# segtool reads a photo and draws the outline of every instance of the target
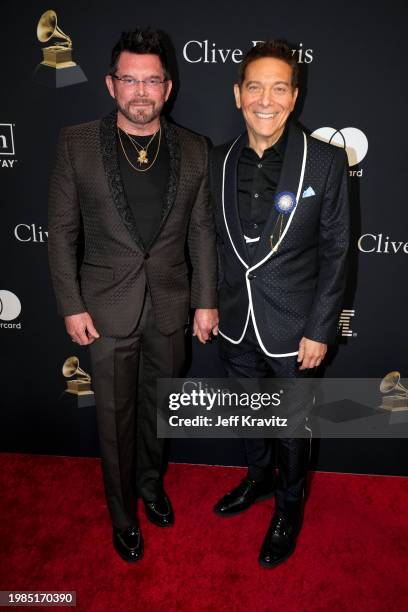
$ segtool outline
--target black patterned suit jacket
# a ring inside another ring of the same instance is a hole
[[[215,209],[220,274],[219,283],[219,333],[230,343],[238,346],[242,342],[251,318],[259,345],[266,355],[278,357],[296,355],[302,336],[327,344],[334,340],[345,287],[347,254],[349,243],[349,207],[347,177],[347,158],[344,150],[310,137],[296,124],[291,122],[280,178],[276,192],[276,197],[285,192],[293,194],[296,204],[291,213],[284,216],[283,228],[277,250],[271,249],[271,234],[275,241],[279,234],[276,228],[278,213],[272,201],[269,217],[253,255],[249,254],[239,218],[237,195],[237,166],[242,149],[248,142],[246,132],[233,142],[214,148],[211,155],[211,188]]]
[[[208,192],[208,147],[204,138],[161,119],[162,130],[169,150],[170,166],[168,185],[160,225],[150,245],[144,248],[131,210],[125,196],[117,152],[116,111],[100,120],[65,128],[61,132],[54,171],[51,178],[49,202],[49,264],[59,312],[64,316],[89,311],[99,334],[116,337],[127,337],[135,328],[142,308],[146,283],[150,289],[156,322],[159,330],[166,336],[186,324],[190,307],[216,308],[216,253],[213,215]],[[82,244],[83,257],[78,256]],[[190,281],[189,263],[192,269]]]

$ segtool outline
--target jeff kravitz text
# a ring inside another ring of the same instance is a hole
[[[228,417],[224,417],[218,416],[216,420],[211,417],[199,415],[191,418],[181,417],[177,415],[173,415],[169,417],[169,425],[173,427],[252,427],[287,427],[287,419],[285,418],[273,416],[266,418],[259,418],[242,415],[232,415]]]

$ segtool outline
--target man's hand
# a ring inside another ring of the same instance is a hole
[[[199,341],[204,344],[211,338],[211,332],[214,336],[218,334],[218,309],[196,309],[194,317],[193,328],[193,336],[197,336]]]
[[[303,364],[298,368],[302,370],[319,366],[324,358],[326,354],[327,350],[327,344],[322,343],[303,337],[300,342],[299,346],[299,350],[297,362],[301,362]]]
[[[95,339],[99,338],[100,335],[95,328],[91,316],[86,312],[64,317],[66,329],[73,342],[74,342],[80,345],[88,345],[93,343]]]

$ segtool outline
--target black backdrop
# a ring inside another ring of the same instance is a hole
[[[0,295],[1,385],[1,450],[9,451],[97,455],[94,406],[64,393],[65,383],[61,373],[62,362],[74,352],[80,359],[81,368],[90,371],[87,350],[72,345],[56,312],[47,266],[47,201],[48,181],[60,127],[92,120],[108,112],[113,104],[103,84],[112,46],[123,29],[149,24],[164,30],[172,37],[177,68],[176,95],[169,110],[174,121],[210,137],[214,144],[230,139],[243,129],[240,114],[234,107],[232,89],[241,55],[254,41],[283,36],[295,44],[302,71],[303,92],[296,113],[310,131],[331,127],[326,133],[347,146],[351,174],[353,234],[350,277],[339,347],[334,351],[325,372],[332,377],[382,377],[391,370],[400,370],[403,377],[408,375],[406,352],[406,264],[408,260],[407,211],[404,184],[407,174],[405,119],[407,89],[405,73],[407,7],[402,1],[390,3],[355,2],[271,3],[266,0],[192,3],[102,1],[85,3],[60,1],[53,3],[61,29],[73,38],[73,58],[86,74],[88,82],[58,89],[44,87],[31,79],[43,55],[35,34],[38,18],[49,6],[38,2],[8,4],[2,8],[2,94],[0,100],[0,157],[2,220],[0,228],[1,262]],[[408,474],[406,440],[325,440],[314,447],[314,466],[321,470]],[[208,463],[241,464],[242,459],[239,441],[177,440],[171,444],[171,457],[176,460]],[[202,347],[193,342],[192,376],[222,376],[216,345]],[[364,156],[365,138],[369,148]]]

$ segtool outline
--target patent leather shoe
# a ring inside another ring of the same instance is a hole
[[[171,503],[167,495],[164,492],[157,500],[152,502],[148,502],[144,501],[146,515],[150,522],[160,527],[168,527],[174,525],[174,513],[172,508]]]
[[[298,512],[287,514],[275,512],[267,532],[259,554],[259,562],[263,567],[272,568],[280,564],[289,558],[295,550],[297,537],[301,528],[302,514],[299,510]]]
[[[117,552],[121,557],[123,559],[128,562],[134,562],[139,560],[142,558],[144,550],[144,543],[140,528],[137,526],[133,526],[123,530],[115,528],[113,530],[113,543]]]
[[[239,485],[219,500],[214,507],[214,512],[221,516],[232,516],[245,510],[255,503],[273,497],[275,486],[274,480],[253,481],[247,477],[243,479]]]

